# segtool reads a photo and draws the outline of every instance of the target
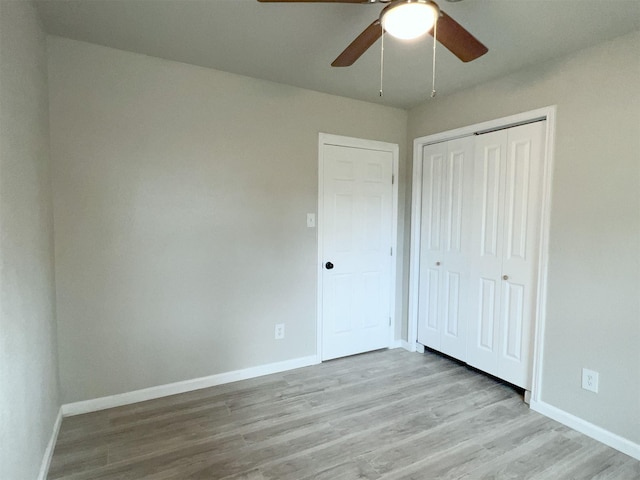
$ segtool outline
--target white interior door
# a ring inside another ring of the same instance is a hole
[[[381,150],[339,145],[321,144],[322,201],[321,226],[321,358],[325,360],[364,352],[389,346],[391,317],[392,274],[393,190],[392,181],[394,154],[389,149]]]

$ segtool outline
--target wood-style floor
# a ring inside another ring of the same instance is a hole
[[[397,349],[369,353],[301,369],[65,419],[62,424],[48,479],[186,480],[191,479],[259,480],[442,479],[640,479],[640,462],[531,411],[514,389],[431,352],[423,355]]]

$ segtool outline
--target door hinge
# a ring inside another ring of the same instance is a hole
[[[392,185],[394,185],[395,177],[392,173]]]
[[[392,324],[392,320],[390,316],[389,318],[389,326],[393,325]]]
[[[393,249],[394,248],[390,247],[390,256],[393,256]]]

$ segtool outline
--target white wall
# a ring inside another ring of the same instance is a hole
[[[32,480],[36,478],[59,410],[54,308],[53,245],[51,183],[48,144],[48,111],[45,36],[39,24],[35,9],[31,2],[2,0],[0,7],[0,309],[0,478],[9,480]]]
[[[557,132],[553,189],[547,310],[542,393],[543,401],[636,443],[640,443],[640,55],[640,31],[565,58],[532,67],[515,74],[454,95],[427,102],[409,112],[409,138],[414,138],[557,103]],[[583,367],[598,371],[600,383],[598,395],[581,389],[581,371]]]
[[[380,106],[51,36],[49,43],[50,108],[54,189],[56,268],[61,386],[65,403],[316,354],[316,230],[306,228],[306,213],[317,211],[317,135],[319,131],[401,144],[401,166],[404,177],[407,111]],[[285,322],[286,339],[274,341],[274,324]]]

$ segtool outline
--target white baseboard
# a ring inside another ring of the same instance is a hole
[[[401,347],[406,350],[410,352],[416,352],[415,345],[412,347],[412,346],[408,341],[402,340],[401,341]]]
[[[415,348],[412,349],[410,343],[405,340],[401,339],[397,339],[393,341],[389,347],[389,349],[392,349],[401,348],[410,352],[415,352]]]
[[[410,352],[415,352],[415,348],[412,349],[410,343],[405,340],[401,339],[395,339],[388,348],[391,349],[402,348]]]
[[[66,404],[62,405],[62,416],[69,416],[92,412],[139,402],[200,389],[281,372],[312,365],[320,363],[320,358],[315,355],[248,368],[169,384],[162,385],[114,395]]]
[[[54,450],[61,424],[63,415],[61,406],[58,412],[53,428],[52,433],[43,456],[40,470],[38,476],[38,480],[46,480]]]
[[[565,411],[541,401],[532,400],[530,406],[531,409],[563,424],[600,442],[634,458],[640,461],[640,445],[593,424],[583,419],[573,415]]]

